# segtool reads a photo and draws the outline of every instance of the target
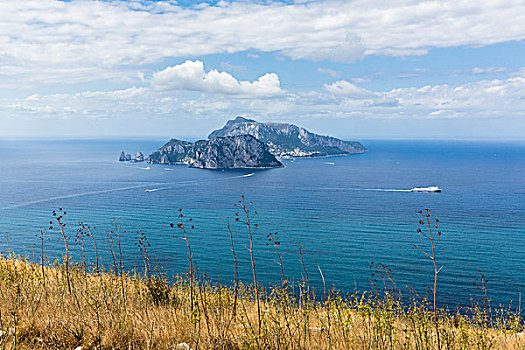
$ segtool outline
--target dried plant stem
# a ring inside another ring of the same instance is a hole
[[[66,214],[60,207],[58,213],[55,211],[53,211],[53,215],[57,224],[60,233],[63,239],[65,248],[65,262],[66,276],[69,294],[73,293],[72,292],[69,271],[70,253],[67,238],[65,231],[65,224],[62,220]]]
[[[40,259],[42,275],[42,279],[44,288],[45,288],[46,282],[46,278],[44,261],[45,257],[44,252],[44,245],[45,235],[44,230],[40,229],[40,233],[38,236],[38,237],[40,241],[41,255]]]
[[[259,289],[256,274],[256,267],[254,255],[253,242],[253,236],[251,219],[258,213],[256,212],[252,215],[254,216],[250,216],[250,210],[245,202],[245,198],[243,194],[242,199],[239,203],[243,212],[242,216],[243,216],[244,223],[246,226],[250,244],[249,245],[249,249],[252,269],[254,289],[255,291],[255,297],[257,305],[258,327],[258,334],[260,337],[261,325],[261,315],[260,304]],[[255,224],[254,228],[257,228],[257,224]],[[251,201],[249,204],[252,205]]]
[[[431,211],[430,209],[425,209],[425,213],[421,210],[418,211],[422,218],[419,223],[424,227],[423,231],[420,227],[416,231],[429,241],[431,246],[431,255],[422,249],[417,245],[413,245],[424,254],[432,261],[434,269],[433,296],[433,310],[434,320],[436,328],[438,349],[441,348],[438,326],[437,305],[437,281],[438,275],[444,266],[444,264],[438,268],[435,248],[442,234],[438,227],[439,219],[432,220]]]
[[[237,314],[237,308],[239,288],[238,264],[235,248],[233,234],[230,223],[229,219],[228,217],[227,225],[227,229],[230,235],[231,251],[232,251],[234,271],[234,298],[232,312],[226,327],[225,328],[225,332],[228,330],[231,323],[235,318]]]
[[[191,301],[190,305],[191,311],[193,311],[194,305],[194,296],[195,272],[193,256],[188,236],[188,230],[185,225],[183,219],[182,209],[179,209],[179,222],[177,226],[183,233],[183,237],[178,237],[185,240],[188,251],[189,270],[190,288],[190,301]],[[193,220],[191,217],[187,222],[192,222]],[[193,224],[190,228],[190,231],[194,229]],[[169,226],[174,227],[173,223]]]

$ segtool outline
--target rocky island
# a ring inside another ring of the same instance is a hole
[[[200,140],[194,143],[175,139],[169,141],[158,150],[147,157],[146,161],[150,163],[169,164],[186,164],[190,167],[198,168],[213,169],[248,168],[268,168],[281,167],[282,165],[273,154],[269,152],[268,147],[262,142],[250,135],[238,135],[236,136],[218,137],[208,140]]]
[[[121,153],[119,160],[135,162],[144,161],[155,164],[185,164],[189,167],[211,169],[249,168],[268,168],[281,167],[282,165],[279,159],[287,158],[358,154],[368,151],[361,143],[354,141],[345,141],[333,137],[318,135],[294,124],[265,122],[259,122],[241,117],[237,117],[233,120],[229,120],[223,128],[212,132],[206,140],[199,140],[194,143],[176,139],[172,139],[146,158],[139,151],[133,159],[129,154]]]
[[[268,146],[271,153],[279,158],[309,157],[338,155],[359,154],[368,151],[361,143],[354,141],[344,141],[333,137],[318,135],[294,124],[266,122],[259,122],[241,117],[238,117],[233,120],[228,121],[223,128],[212,132],[208,138],[210,139],[221,137],[243,135],[251,135],[263,142]]]

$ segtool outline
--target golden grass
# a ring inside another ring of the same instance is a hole
[[[188,278],[180,278],[170,285],[158,272],[148,279],[139,275],[100,273],[86,273],[84,268],[74,264],[69,266],[70,294],[64,265],[56,263],[42,270],[40,266],[15,257],[0,258],[0,349],[74,349],[81,345],[83,349],[175,349],[177,344],[184,342],[195,349],[437,349],[436,328],[439,332],[441,349],[524,349],[525,342],[520,333],[520,319],[511,313],[491,311],[489,321],[482,308],[476,308],[468,315],[449,315],[441,311],[437,328],[434,322],[433,311],[422,301],[403,306],[387,292],[379,298],[375,295],[364,294],[345,297],[332,292],[324,302],[315,302],[315,296],[305,294],[305,286],[298,286],[294,294],[288,289],[277,287],[264,290],[260,287],[261,328],[258,330],[258,315],[253,286],[239,286],[237,302],[234,289],[211,284],[201,280],[190,284]],[[302,298],[292,297],[301,294]]]

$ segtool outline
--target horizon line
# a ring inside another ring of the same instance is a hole
[[[209,137],[185,136],[147,135],[112,135],[98,136],[94,135],[58,136],[26,136],[22,135],[12,136],[0,136],[0,140],[4,141],[22,141],[26,140],[43,141],[124,141],[149,141],[177,139],[184,140],[204,140]],[[437,137],[419,138],[410,138],[402,137],[366,137],[362,138],[354,137],[335,137],[345,141],[433,141],[452,141],[475,142],[480,142],[525,143],[525,137],[477,137],[455,136],[448,138]]]

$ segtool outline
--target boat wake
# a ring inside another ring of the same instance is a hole
[[[93,191],[77,193],[34,200],[6,206],[0,208],[0,210],[8,210],[20,208],[43,203],[51,202],[59,200],[75,198],[86,196],[102,194],[114,192],[138,189],[146,187],[145,192],[155,192],[192,184],[220,181],[225,181],[240,178],[249,177],[254,175],[254,173],[247,174],[221,178],[185,181],[172,183],[160,182],[162,183],[145,183],[138,185]],[[172,185],[171,186],[158,188],[148,188],[152,186],[160,186]]]
[[[415,192],[432,193],[432,192],[437,193],[442,192],[442,190],[437,186],[421,187],[417,186],[419,187],[415,187],[410,190],[411,192]]]
[[[149,185],[143,184],[139,185],[123,187],[96,191],[84,192],[72,194],[41,199],[39,200],[30,201],[12,205],[0,208],[3,210],[14,209],[33,205],[43,203],[50,202],[58,200],[67,199],[100,194],[129,190],[135,189],[142,188]]]
[[[363,189],[361,190],[371,191],[392,192],[411,192],[432,193],[440,193],[442,190],[437,186],[431,186],[429,187],[415,187],[411,189],[382,189],[378,188],[368,189]]]
[[[146,190],[145,188],[145,192],[154,192],[159,191],[164,189],[166,188],[155,188],[151,189],[147,188]]]
[[[362,190],[367,191],[371,191],[388,192],[412,192],[412,190],[404,189],[387,189],[375,188],[371,188],[369,189],[360,189]]]

